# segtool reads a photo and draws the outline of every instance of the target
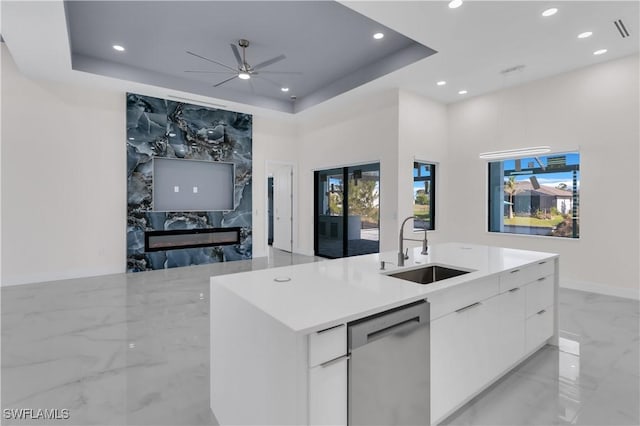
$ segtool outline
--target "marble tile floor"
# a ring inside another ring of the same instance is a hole
[[[2,418],[2,424],[109,425],[216,425],[209,409],[209,276],[318,260],[275,251],[269,258],[134,274],[128,274],[10,287],[1,289],[2,326],[1,408],[67,408],[70,412],[69,420],[14,422]],[[561,348],[545,347],[445,421],[449,425],[545,425],[568,424],[591,425],[639,425],[640,375],[639,302],[583,292],[560,289]]]
[[[216,424],[209,410],[209,276],[318,261],[323,259],[298,255],[270,249],[268,257],[249,260],[129,274],[121,274],[1,288],[1,387],[0,398],[2,409],[36,408],[69,409],[69,420],[51,420],[50,424],[103,425],[200,425]],[[2,414],[2,424],[49,424],[41,420],[16,422],[7,420]]]

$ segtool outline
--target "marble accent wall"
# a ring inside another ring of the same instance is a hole
[[[127,272],[133,272],[246,259],[251,259],[252,253],[252,115],[244,114],[129,93],[127,100]],[[234,162],[236,167],[235,186],[235,210],[227,212],[213,211],[191,212],[152,212],[153,157],[177,158],[212,161]],[[208,228],[216,227],[242,227],[240,244],[231,246],[182,249],[145,253],[144,231]]]

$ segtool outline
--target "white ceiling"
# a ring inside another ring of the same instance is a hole
[[[341,3],[388,27],[436,50],[436,54],[343,94],[324,105],[393,88],[402,88],[445,103],[450,103],[517,84],[558,74],[582,67],[637,53],[640,45],[640,3],[636,1],[555,1],[516,1],[488,2],[467,0],[459,9],[449,9],[446,1],[354,1]],[[7,45],[21,70],[34,77],[55,79],[80,80],[132,90],[142,86],[126,75],[114,76],[120,79],[89,78],[86,74],[71,70],[71,59],[64,8],[61,0],[51,0],[42,2],[24,2],[2,1],[2,32]],[[227,99],[205,96],[195,88],[185,88],[180,92],[163,89],[153,81],[148,81],[147,94],[176,93],[217,103],[221,106],[256,113],[256,108]],[[621,38],[613,23],[614,19],[622,19],[631,35],[625,39]],[[554,6],[560,10],[556,15],[544,19],[540,14],[545,8]],[[518,65],[525,65],[525,69],[503,76],[500,71]],[[582,31],[593,31],[593,36],[579,41],[575,36]],[[600,48],[609,49],[605,55],[593,56],[593,51]],[[435,86],[438,80],[447,80],[446,86]],[[468,90],[468,95],[457,95],[460,89]],[[47,35],[45,44],[42,34]]]
[[[449,103],[506,87],[558,74],[582,67],[637,53],[640,45],[640,1],[470,1],[466,0],[458,9],[448,9],[448,1],[349,1],[341,3],[421,43],[427,41],[437,54],[376,81],[380,85],[404,88],[442,102]],[[612,21],[617,19],[622,19],[631,36],[625,39],[621,38]],[[541,12],[551,7],[558,7],[558,13],[550,17],[541,17]],[[503,75],[500,71],[519,65],[525,65],[524,70]],[[588,39],[578,39],[577,34],[591,30],[594,34]],[[593,52],[602,48],[609,49],[606,54],[594,57]],[[435,82],[446,79],[447,85],[438,87]],[[457,93],[462,89],[468,90],[468,94],[463,96]]]

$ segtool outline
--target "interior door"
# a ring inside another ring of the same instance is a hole
[[[284,166],[277,169],[274,173],[274,189],[273,193],[274,211],[273,247],[288,252],[292,252],[292,235],[293,213],[292,209],[293,195],[293,170],[291,166]]]

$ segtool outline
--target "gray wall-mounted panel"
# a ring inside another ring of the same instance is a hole
[[[214,162],[164,158],[154,158],[153,183],[153,211],[229,211],[234,209],[234,194],[235,168],[233,163]]]

